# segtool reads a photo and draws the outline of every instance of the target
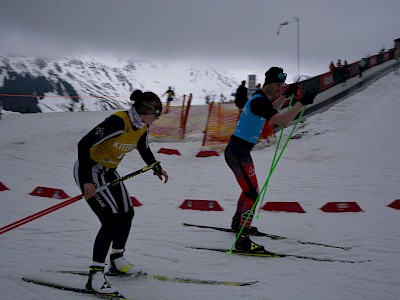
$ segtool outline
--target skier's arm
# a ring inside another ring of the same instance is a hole
[[[304,105],[299,102],[297,102],[291,109],[283,113],[278,113],[271,117],[270,121],[279,126],[286,128],[293,120],[302,109]]]
[[[284,104],[288,99],[289,98],[287,98],[283,95],[280,96],[280,97],[275,100],[272,104],[274,109],[279,110],[281,109]]]
[[[280,114],[276,114],[269,120],[272,122],[276,124],[285,128],[286,127],[292,122],[297,115],[303,108],[305,105],[312,104],[317,94],[318,93],[312,92],[314,91],[310,91],[306,93],[305,93],[299,101],[289,110],[284,113]]]
[[[149,165],[155,162],[156,162],[156,160],[149,146],[148,139],[148,132],[147,132],[141,136],[138,142],[137,147],[138,150],[140,155],[147,165]],[[164,177],[164,183],[166,183],[167,182],[169,177],[166,171],[162,169],[161,165],[159,164],[153,168],[155,176],[156,174],[161,181]]]
[[[257,97],[251,101],[250,106],[251,112],[256,115],[265,118],[266,120],[270,120],[275,114],[278,114],[278,112],[273,106],[271,102],[271,101],[264,97]]]
[[[279,126],[287,127],[290,123],[296,116],[301,110],[303,106],[299,101],[289,110],[284,113],[280,113],[274,108],[272,103],[267,98],[259,97],[252,100],[250,107],[251,111],[255,114],[262,117]]]

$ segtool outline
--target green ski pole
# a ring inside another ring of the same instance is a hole
[[[269,183],[269,180],[276,167],[286,148],[296,128],[304,113],[306,107],[304,107],[292,130],[289,135],[284,146],[281,151],[275,163],[270,171],[270,173],[263,187],[263,197],[265,196],[265,192]],[[263,198],[262,200],[258,211],[257,219],[258,218],[261,208],[263,202]]]
[[[269,176],[271,175],[273,171],[273,167],[275,162],[278,150],[283,136],[284,128],[282,128],[280,134],[273,158],[269,172]],[[261,195],[261,204],[259,205],[262,205],[265,195],[267,187],[265,184],[264,184],[259,194]],[[291,98],[290,96],[290,101],[288,106],[288,110],[290,110],[294,96],[294,94],[292,94]],[[257,219],[259,218],[260,210],[259,210],[257,215],[256,218]]]

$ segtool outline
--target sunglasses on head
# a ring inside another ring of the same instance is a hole
[[[276,76],[281,80],[286,80],[287,76],[287,74],[285,73],[280,73]]]

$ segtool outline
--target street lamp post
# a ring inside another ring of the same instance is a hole
[[[278,34],[279,36],[281,27],[287,25],[291,23],[297,23],[297,75],[300,80],[300,20],[298,17],[294,17],[293,20],[294,21],[286,21],[279,24],[279,29],[278,27],[277,36]]]
[[[1,121],[1,117],[3,105],[3,101],[0,96],[0,119]]]

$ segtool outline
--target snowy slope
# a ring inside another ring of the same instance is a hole
[[[399,197],[400,175],[399,146],[400,79],[390,73],[362,91],[335,105],[326,111],[309,117],[295,133],[303,133],[301,138],[291,141],[271,179],[265,201],[297,201],[306,210],[305,214],[261,212],[259,219],[253,222],[260,230],[297,239],[354,247],[347,251],[259,237],[254,239],[272,251],[350,260],[371,259],[369,263],[357,264],[306,261],[293,258],[271,259],[241,257],[184,248],[190,246],[230,247],[235,239],[232,234],[184,227],[181,222],[229,226],[240,191],[231,172],[222,157],[194,158],[200,149],[201,139],[181,143],[152,142],[153,152],[162,147],[179,149],[183,156],[165,156],[156,154],[170,175],[170,183],[163,184],[149,172],[126,182],[128,189],[144,206],[138,207],[126,251],[126,257],[150,273],[206,279],[241,281],[259,280],[258,284],[248,287],[209,286],[110,278],[111,282],[132,299],[161,300],[247,299],[278,300],[305,299],[354,300],[399,299],[400,288],[398,283],[400,246],[399,233],[399,211],[386,206]],[[61,188],[71,196],[79,194],[72,175],[72,168],[76,158],[76,144],[85,133],[107,116],[111,112],[85,112],[23,115],[5,115],[0,122],[0,180],[12,190],[0,192],[0,227],[60,202],[60,200],[36,197],[28,195],[37,185]],[[85,278],[69,275],[50,274],[39,269],[85,269],[90,265],[92,244],[100,223],[82,200],[0,236],[0,290],[2,299],[77,299],[89,299],[90,297],[28,284],[19,280],[23,275],[84,286]],[[178,207],[184,199],[216,199],[225,210],[221,212],[182,211]],[[253,156],[260,184],[266,179],[274,151],[274,146],[253,150]],[[332,214],[322,212],[319,208],[329,201],[356,201],[365,212]],[[136,152],[127,156],[119,169],[121,176],[141,167],[143,163]]]

